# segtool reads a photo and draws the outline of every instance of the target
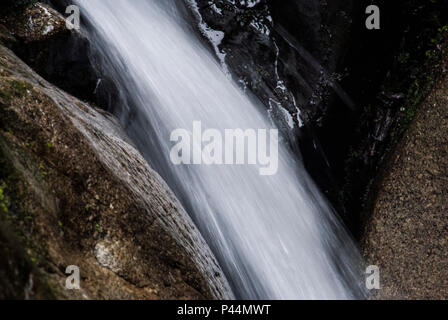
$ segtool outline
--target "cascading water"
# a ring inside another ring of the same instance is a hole
[[[300,160],[280,141],[278,173],[271,176],[261,176],[257,166],[240,165],[200,166],[174,165],[170,160],[170,152],[173,144],[170,140],[170,133],[177,128],[191,129],[194,121],[201,121],[203,129],[212,128],[221,130],[237,128],[246,129],[273,128],[263,110],[226,77],[218,62],[190,29],[181,9],[181,1],[171,0],[94,0],[77,0],[82,12],[91,25],[91,39],[103,57],[105,70],[132,103],[116,112],[131,137],[152,166],[162,175],[184,204],[217,256],[238,298],[253,299],[329,299],[362,298],[364,293],[359,284],[357,264],[361,263],[356,246],[307,175]]]

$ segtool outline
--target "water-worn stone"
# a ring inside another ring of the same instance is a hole
[[[130,142],[112,116],[69,95],[38,76],[8,49],[0,45],[0,142],[1,158],[0,185],[2,190],[0,224],[1,257],[7,257],[0,260],[0,282],[8,284],[0,286],[0,297],[13,298],[96,298],[166,299],[229,298],[231,294],[225,278],[210,250],[177,199],[157,173],[152,170]],[[65,268],[69,265],[78,265],[81,272],[81,290],[65,290]]]

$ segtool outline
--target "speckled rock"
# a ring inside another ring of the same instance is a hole
[[[18,10],[12,14],[7,15],[2,17],[1,22],[6,25],[11,26],[9,30],[9,35],[14,37],[18,40],[28,42],[42,41],[59,33],[64,33],[69,32],[66,26],[65,19],[56,11],[47,5],[40,3],[36,3],[26,7],[24,10]]]
[[[21,59],[41,76],[48,81],[67,92],[83,100],[91,101],[104,108],[104,103],[93,97],[97,90],[99,78],[95,69],[94,62],[90,58],[90,44],[86,37],[79,31],[75,29],[69,30],[66,26],[66,21],[64,16],[46,4],[38,2],[19,9],[11,10],[7,15],[0,15],[0,42],[9,48]]]
[[[5,47],[0,46],[0,183],[2,192],[1,207],[5,209],[0,216],[0,279],[0,297],[25,298],[155,299],[183,299],[228,298],[232,297],[226,280],[210,250],[179,202],[158,174],[150,168],[122,131],[112,116],[74,98],[41,78]],[[70,265],[78,265],[81,272],[81,290],[65,290],[65,268]],[[9,233],[13,233],[20,241],[11,240]],[[14,283],[14,277],[22,280]]]
[[[383,178],[379,185],[378,193],[370,220],[367,224],[362,245],[367,262],[380,267],[382,288],[377,293],[377,297],[385,299],[448,299],[448,145],[448,78],[445,78],[433,91],[422,107],[404,138],[393,155]]]

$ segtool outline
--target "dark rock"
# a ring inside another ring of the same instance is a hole
[[[365,206],[370,186],[385,155],[403,130],[405,118],[400,110],[406,103],[406,110],[414,110],[417,104],[412,98],[410,92],[416,92],[419,101],[428,93],[428,89],[439,71],[434,72],[430,65],[436,66],[441,52],[432,41],[441,37],[439,30],[448,22],[446,1],[353,1],[290,0],[278,1],[226,1],[198,0],[199,21],[203,30],[222,39],[214,50],[225,57],[225,62],[234,78],[261,100],[284,133],[290,138],[292,146],[296,148],[298,140],[306,167],[354,233],[359,235],[363,218],[361,213]],[[381,29],[372,31],[365,28],[365,9],[372,4],[379,5],[381,12]],[[294,130],[287,126],[291,119],[294,124]],[[297,130],[300,121],[304,125]]]
[[[66,29],[66,22],[64,17],[47,4],[39,2],[28,6],[0,18],[1,41],[40,75],[48,81],[69,93],[83,100],[91,102],[106,110],[112,108],[119,100],[117,96],[118,91],[112,82],[108,78],[103,76],[96,60],[101,57],[93,57],[90,42],[80,31]]]
[[[290,140],[292,148],[299,148],[298,141],[307,167],[324,191],[330,190],[326,195],[336,194],[340,183],[334,179],[330,162],[321,144],[318,132],[326,118],[327,111],[334,103],[336,98],[343,102],[341,112],[346,113],[355,107],[351,98],[339,84],[344,66],[353,19],[356,9],[352,1],[332,1],[328,3],[324,1],[258,1],[254,3],[245,1],[215,1],[199,0],[196,15],[201,31],[213,43],[213,36],[218,34],[221,39],[212,49],[220,55],[226,57],[222,61],[235,79],[241,83],[243,88],[255,94],[268,109],[271,117]],[[341,213],[345,213],[341,205],[336,205]],[[331,199],[337,204],[337,196]]]

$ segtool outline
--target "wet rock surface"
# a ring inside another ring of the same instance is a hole
[[[354,234],[360,236],[367,199],[371,196],[370,187],[385,157],[402,133],[417,106],[428,93],[433,82],[443,71],[439,65],[442,49],[439,29],[448,23],[446,1],[407,1],[307,1],[297,0],[275,1],[224,1],[198,0],[196,9],[200,14],[200,30],[212,44],[212,48],[226,65],[235,79],[262,101],[277,124],[290,139],[293,147],[299,147],[308,170]],[[381,30],[367,30],[365,26],[365,9],[372,4],[379,5],[381,12]]]
[[[66,26],[66,20],[61,14],[48,5],[39,2],[27,6],[23,9],[9,9],[9,14],[0,16],[1,41],[40,75],[55,85],[81,99],[99,103],[99,99],[94,99],[94,93],[97,87],[98,79],[93,63],[89,58],[90,45],[87,39],[77,30],[69,30]],[[102,107],[106,104],[98,103]]]
[[[270,116],[290,142],[292,148],[303,154],[305,165],[322,190],[330,199],[352,231],[359,227],[356,221],[359,210],[358,205],[356,215],[346,204],[346,199],[342,197],[340,191],[345,183],[344,165],[340,166],[341,157],[346,159],[348,140],[343,138],[336,142],[332,141],[331,146],[340,146],[341,152],[335,156],[331,147],[322,144],[330,137],[339,136],[349,130],[349,123],[355,116],[356,103],[340,82],[346,75],[348,65],[346,58],[350,52],[350,42],[356,43],[357,39],[351,39],[353,29],[357,22],[356,17],[364,14],[361,4],[350,1],[301,1],[297,0],[277,1],[223,1],[199,0],[194,10],[199,13],[199,30],[211,44],[212,49],[217,55],[220,61],[242,88],[256,95],[268,110]],[[334,113],[348,116],[344,118],[334,117]]]
[[[150,169],[143,158],[131,144],[111,115],[92,107],[65,93],[38,76],[5,47],[0,46],[0,92],[1,208],[0,223],[1,227],[0,298],[15,298],[170,299],[231,298],[227,283],[211,252],[183,208],[157,173]],[[65,290],[65,268],[70,265],[79,266],[81,273],[81,290]]]
[[[347,40],[351,24],[350,13],[352,9],[352,2],[329,4],[319,1],[243,1],[226,1],[198,0],[195,9],[199,14],[199,29],[211,43],[221,62],[236,79],[244,89],[248,89],[256,95],[269,110],[272,117],[280,126],[290,130],[299,125],[309,123],[325,106],[324,101],[328,95],[332,94],[331,84],[338,76],[336,72],[339,61],[344,54],[344,45]]]

